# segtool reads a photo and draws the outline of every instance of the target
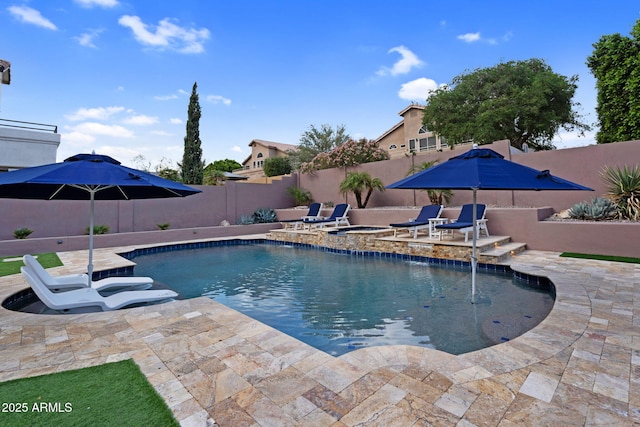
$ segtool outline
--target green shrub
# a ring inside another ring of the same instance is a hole
[[[311,193],[307,190],[303,188],[295,186],[291,186],[287,188],[287,193],[293,197],[295,201],[296,205],[305,205],[313,201]]]
[[[276,213],[273,209],[259,208],[253,214],[253,223],[272,223],[277,221]]]
[[[640,166],[629,167],[625,165],[624,167],[605,167],[602,173],[603,178],[608,187],[608,191],[607,196],[618,206],[618,213],[621,218],[636,221],[640,220]]]
[[[286,157],[272,157],[264,160],[263,169],[264,174],[268,177],[275,176],[290,174],[292,170],[292,168],[288,158]]]
[[[95,225],[93,228],[93,234],[96,235],[107,234],[110,230],[109,226],[105,225]],[[89,228],[88,226],[85,230],[85,234],[89,235]]]
[[[26,227],[22,227],[15,230],[14,229],[13,236],[17,239],[26,239],[29,235],[33,233],[33,230],[30,229]]]
[[[617,215],[618,209],[615,203],[606,198],[596,198],[591,201],[578,203],[571,207],[568,212],[570,218],[595,221],[611,219],[615,218]]]
[[[170,223],[164,223],[160,224],[157,224],[158,229],[161,230],[165,230],[169,229],[170,225]]]

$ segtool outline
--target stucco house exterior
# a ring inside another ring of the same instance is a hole
[[[275,157],[285,157],[288,150],[294,150],[298,147],[296,145],[267,141],[258,139],[254,139],[248,144],[251,149],[251,153],[242,163],[242,169],[234,171],[234,173],[246,176],[250,178],[259,178],[264,177],[263,168],[264,160]]]
[[[412,104],[407,107],[398,113],[403,119],[376,139],[380,147],[388,152],[391,158],[397,158],[412,153],[416,153],[438,150],[442,150],[448,147],[445,138],[437,135],[425,128],[422,123],[424,106],[419,104]]]
[[[6,171],[56,162],[57,149],[62,137],[57,132],[57,126],[28,122],[4,119],[0,117],[0,173]],[[4,84],[9,85],[11,80],[10,63],[0,59],[0,89]]]

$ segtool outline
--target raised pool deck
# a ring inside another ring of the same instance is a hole
[[[133,358],[184,426],[318,426],[400,426],[429,425],[456,426],[585,425],[630,426],[640,423],[640,265],[564,258],[553,252],[526,251],[510,259],[512,270],[548,277],[556,286],[556,302],[549,316],[534,329],[509,342],[457,356],[425,348],[409,346],[369,347],[336,358],[205,297],[159,305],[102,313],[67,315],[36,315],[13,312],[0,307],[0,381],[72,369]],[[117,255],[138,247],[96,249],[94,261],[97,269],[108,269],[131,264]],[[86,269],[87,251],[59,253],[65,265],[50,271],[58,274],[77,273]],[[0,296],[2,300],[27,286],[20,274],[0,278]]]

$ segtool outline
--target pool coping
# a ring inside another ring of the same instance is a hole
[[[395,374],[415,386],[415,381],[443,391],[431,405],[452,419],[473,421],[480,414],[478,398],[498,398],[509,403],[501,417],[508,417],[514,403],[523,401],[532,407],[525,417],[549,416],[548,405],[553,405],[569,361],[587,360],[597,353],[581,349],[582,341],[606,344],[608,320],[602,312],[603,307],[616,316],[628,316],[627,311],[602,296],[595,303],[596,287],[602,294],[612,280],[640,284],[640,268],[599,261],[561,259],[556,252],[527,251],[508,262],[512,271],[548,278],[555,285],[556,301],[549,315],[536,327],[511,341],[457,356],[426,348],[409,346],[388,346],[359,349],[338,357],[328,355],[205,297],[115,312],[72,315],[33,315],[0,310],[0,355],[5,357],[0,366],[0,381],[133,357],[184,425],[195,425],[210,418],[224,426],[232,403],[259,425],[269,425],[260,418],[271,411],[255,402],[245,407],[240,403],[247,389],[258,390],[272,404],[292,405],[296,401],[314,402],[309,390],[285,398],[269,396],[268,391],[280,395],[282,388],[274,384],[284,384],[295,387],[312,382],[338,395],[361,383],[363,379]],[[207,318],[201,333],[182,337],[190,342],[205,333],[209,321],[216,331],[225,330],[224,339],[198,347],[198,357],[209,353],[230,372],[226,380],[216,375],[215,386],[227,390],[209,405],[175,365],[175,350],[169,350],[159,343],[176,339],[175,325],[189,330],[189,322]],[[598,415],[638,421],[638,400],[628,373],[626,387],[616,382],[613,375],[603,374],[591,381],[590,393],[607,402],[597,406]],[[407,386],[388,382],[343,414],[329,411],[321,405],[298,419],[289,406],[280,416],[304,425],[312,416],[348,425],[371,418],[365,410],[371,397],[391,391],[404,397],[386,399],[386,406],[398,412],[400,403],[415,395]],[[260,347],[282,363],[248,377],[242,364],[252,359],[239,348],[240,343]],[[96,250],[95,263],[98,267],[130,268],[133,263],[115,255],[160,245],[142,245]],[[631,334],[615,333],[610,343],[624,348],[629,360],[628,365],[640,365],[640,354]],[[81,271],[84,251],[60,254],[65,266],[57,269],[60,274]],[[19,275],[0,278],[0,299],[27,286]],[[295,384],[281,373],[295,369],[300,376]],[[546,364],[565,359],[565,368],[558,372]],[[251,240],[262,236],[237,236],[206,241],[235,239]],[[590,414],[580,410],[573,415],[586,422]],[[146,368],[151,358],[163,374]],[[487,391],[487,384],[503,389],[501,393]],[[265,348],[265,342],[278,342],[273,348]],[[189,241],[176,244],[201,244],[205,241]],[[234,390],[242,379],[246,387]],[[117,325],[114,332],[104,325]],[[35,328],[43,333],[28,335]],[[619,408],[626,405],[623,417]]]

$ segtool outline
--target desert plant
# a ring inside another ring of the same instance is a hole
[[[623,168],[606,166],[601,174],[608,187],[607,197],[613,201],[618,206],[618,213],[621,218],[636,221],[640,220],[640,168],[638,165],[631,167],[625,166],[621,167]]]
[[[378,178],[373,178],[366,172],[349,172],[344,180],[340,184],[339,190],[343,194],[350,192],[354,193],[358,207],[359,208],[365,208],[369,200],[370,196],[374,190],[385,191],[384,183]],[[362,196],[366,191],[366,195],[363,202]]]
[[[294,198],[296,205],[305,205],[313,201],[311,193],[307,190],[303,188],[295,186],[289,186],[286,191],[290,195]]]
[[[33,233],[33,230],[30,229],[26,227],[22,227],[15,230],[14,229],[13,236],[17,239],[26,239],[29,235]]]
[[[170,225],[170,223],[164,223],[160,224],[157,224],[158,229],[161,230],[165,230],[169,229]]]
[[[611,219],[616,218],[618,210],[616,204],[607,198],[596,198],[591,201],[578,203],[571,207],[568,211],[570,218],[577,219],[596,221]]]
[[[241,215],[237,222],[238,225],[245,225],[254,224],[254,220],[253,215]]]
[[[333,208],[335,204],[334,203],[333,201],[328,201],[324,203],[323,202],[323,206],[327,207],[328,208]]]
[[[258,208],[252,215],[253,219],[253,223],[269,223],[276,222],[277,218],[276,214],[274,210],[269,208]]]
[[[93,234],[96,235],[107,234],[110,230],[109,226],[105,225],[95,225],[93,228]],[[85,234],[89,235],[89,227],[85,227]]]
[[[428,189],[420,191],[426,191],[432,204],[442,205],[449,204],[454,196],[454,192],[449,189]],[[410,168],[407,174],[407,176],[417,173],[430,168],[436,164],[439,160],[431,160],[433,161],[424,162],[418,165],[416,165]]]

